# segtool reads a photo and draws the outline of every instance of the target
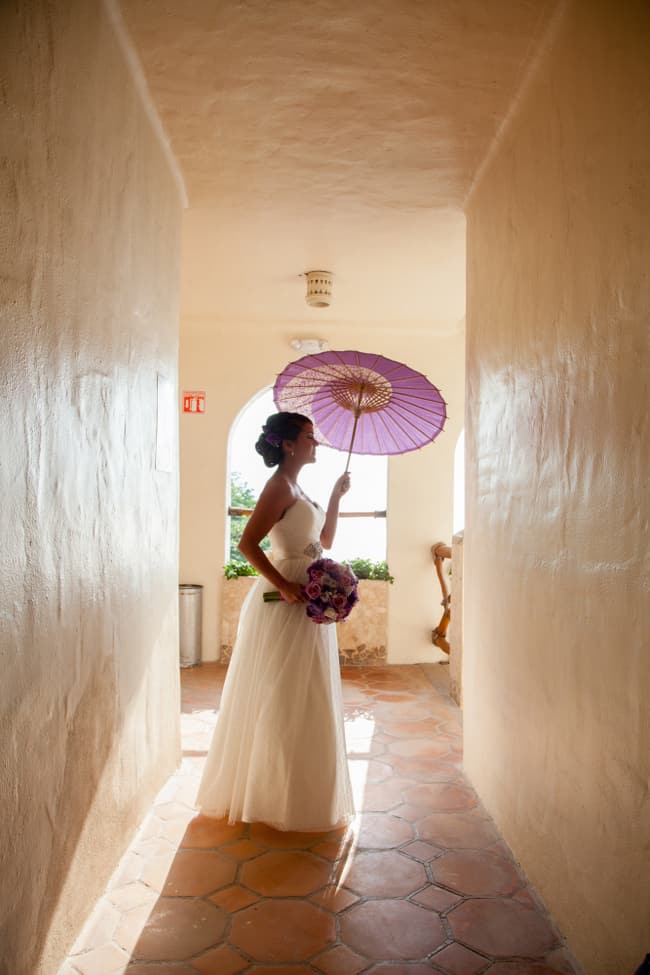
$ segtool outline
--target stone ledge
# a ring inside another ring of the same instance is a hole
[[[359,603],[344,623],[337,624],[337,632],[340,663],[349,666],[359,666],[384,665],[387,660],[387,648],[389,583],[384,581],[359,580]],[[228,663],[232,653],[242,603],[257,577],[239,577],[224,581],[222,589],[220,663]]]

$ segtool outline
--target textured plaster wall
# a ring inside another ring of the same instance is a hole
[[[650,139],[647,107],[650,9],[646,3],[568,2],[470,201],[468,210],[467,439],[467,512],[464,549],[464,706],[466,767],[481,796],[590,975],[633,972],[649,948],[648,782],[650,773],[648,619],[648,370]]]
[[[4,63],[1,95],[3,146],[0,174],[3,208],[0,238],[4,266],[1,286],[2,483],[0,661],[0,738],[3,747],[0,768],[0,972],[4,975],[53,975],[154,794],[178,760],[177,595],[177,436],[173,417],[169,444],[173,473],[155,470],[157,373],[176,386],[180,202],[178,190],[134,83],[109,17],[100,2],[61,1],[2,5],[0,18]]]
[[[231,426],[239,413],[256,393],[272,383],[285,364],[296,356],[289,344],[290,335],[283,326],[259,328],[251,325],[226,328],[208,320],[185,318],[181,321],[180,380],[182,388],[207,391],[207,412],[201,416],[181,416],[181,581],[204,584],[203,655],[206,660],[218,659],[221,641],[220,605],[225,549],[228,438]],[[464,334],[460,331],[452,335],[436,336],[396,329],[373,336],[368,330],[347,332],[344,346],[333,343],[333,347],[357,347],[407,361],[440,386],[448,403],[449,418],[445,432],[430,447],[389,461],[388,508],[388,562],[396,583],[389,587],[388,630],[388,658],[391,664],[443,659],[444,655],[431,645],[431,630],[439,616],[440,591],[430,552],[430,544],[441,539],[452,541],[453,450],[463,422],[464,368]],[[332,485],[323,484],[321,501],[326,501]],[[187,247],[183,260],[191,259],[191,246]]]

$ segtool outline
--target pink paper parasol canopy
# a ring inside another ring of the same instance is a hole
[[[433,441],[443,428],[446,418],[446,404],[439,390],[422,374],[399,362],[372,353],[333,350],[303,357],[288,364],[278,377],[274,386],[274,401],[279,410],[303,413],[312,419],[317,437],[323,444],[348,452],[348,465],[351,453],[385,455],[405,453],[420,448]]]

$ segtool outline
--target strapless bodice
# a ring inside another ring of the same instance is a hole
[[[268,533],[271,544],[271,555],[274,560],[301,558],[311,561],[322,556],[322,547],[320,543],[320,536],[325,520],[325,513],[322,508],[303,498],[298,498],[284,514],[281,520],[276,523]]]

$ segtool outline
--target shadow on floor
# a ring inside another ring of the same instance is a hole
[[[578,975],[553,922],[526,881],[461,771],[461,715],[447,693],[447,666],[434,664],[343,670],[348,755],[358,815],[349,830],[320,834],[281,833],[260,824],[230,824],[195,815],[192,807],[226,669],[212,664],[183,672],[183,763],[157,800],[60,975],[390,975],[483,975]]]

